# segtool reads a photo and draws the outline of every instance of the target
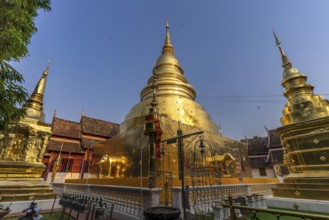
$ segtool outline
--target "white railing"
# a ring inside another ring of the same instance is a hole
[[[144,209],[155,206],[159,206],[160,196],[162,189],[156,188],[144,188],[117,186],[95,185],[81,184],[73,184],[53,183],[54,192],[59,194],[66,193],[82,193],[86,195],[102,196],[105,203],[114,204],[113,215],[114,218],[123,219],[140,219],[143,214]],[[211,213],[214,211],[213,207],[219,206],[228,196],[237,197],[245,197],[252,194],[259,194],[266,195],[271,193],[271,188],[275,187],[275,184],[236,184],[232,185],[217,185],[207,186],[189,187],[186,194],[187,205],[190,212],[195,215]],[[182,209],[181,187],[175,187],[172,191],[172,206]]]
[[[57,183],[53,183],[54,192],[65,193],[72,193],[89,195],[100,196],[102,197],[104,202],[110,204],[114,204],[113,211],[113,217],[119,219],[139,219],[143,214],[144,209],[155,206],[159,206],[160,196],[161,189],[155,188],[145,188],[131,187],[117,186],[95,185],[69,184]]]
[[[190,212],[193,214],[205,214],[213,212],[213,207],[222,202],[223,198],[227,198],[228,196],[239,197],[245,197],[247,194],[247,189],[248,185],[239,184],[235,185],[227,185],[207,186],[193,187],[189,189],[189,202]]]
[[[275,184],[269,183],[271,184],[265,183],[267,184],[243,184],[221,185],[204,186],[192,187],[188,188],[188,198],[186,195],[185,200],[189,199],[187,204],[189,211],[193,214],[205,214],[214,212],[213,208],[226,201],[223,201],[230,196],[235,198],[240,197],[246,198],[247,195],[257,194],[264,195],[268,195],[272,193],[271,188],[275,187]],[[174,203],[173,206],[178,207],[182,209],[181,194],[181,188],[173,188],[173,199]]]

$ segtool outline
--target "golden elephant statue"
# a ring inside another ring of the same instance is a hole
[[[94,164],[98,164],[100,170],[98,176],[100,176],[102,175],[106,177],[111,177],[112,169],[112,165],[114,162],[115,166],[114,166],[116,170],[115,175],[116,177],[120,177],[120,176],[125,169],[124,170],[124,165],[126,161],[126,157],[110,156],[106,154],[102,156],[99,161]],[[107,170],[107,174],[105,175],[101,172],[103,172],[104,165]],[[121,173],[120,172],[121,170]]]

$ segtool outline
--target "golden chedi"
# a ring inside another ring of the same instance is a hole
[[[112,164],[110,177],[115,176],[118,172],[120,177],[138,177],[142,174],[143,177],[148,177],[150,174],[149,138],[144,133],[144,129],[145,117],[150,114],[150,106],[152,106],[153,113],[160,122],[162,136],[162,140],[177,136],[177,130],[180,124],[183,134],[187,134],[199,131],[204,131],[204,137],[207,141],[205,149],[205,157],[210,157],[210,151],[214,154],[222,154],[232,151],[231,146],[238,147],[239,143],[231,139],[219,135],[217,125],[212,122],[209,115],[200,104],[195,101],[196,97],[196,93],[194,89],[188,82],[184,75],[184,71],[175,55],[174,48],[170,39],[169,26],[167,22],[165,41],[161,54],[157,60],[147,84],[141,92],[140,96],[141,101],[132,108],[123,121],[120,126],[120,134],[103,143],[95,145],[93,154],[96,158],[96,160],[106,154],[115,157],[122,156],[126,157],[125,164]],[[157,158],[155,167],[157,172],[167,172],[172,174],[173,178],[178,178],[178,165],[179,161],[176,144],[168,145],[164,143],[161,147],[161,158]],[[200,140],[197,138],[187,146],[187,143],[193,139],[193,137],[186,140],[185,150],[185,164],[187,168],[193,166],[195,160],[199,165],[201,162],[201,155],[199,147],[195,145],[195,140]],[[103,174],[97,174],[97,168],[94,173],[99,177],[107,177]],[[153,87],[156,80],[156,89]],[[154,103],[155,97],[156,92],[156,100]],[[194,161],[194,154],[196,158]]]
[[[8,132],[4,134],[0,134],[0,192],[0,202],[5,201],[16,201],[53,198],[54,195],[51,188],[40,178],[45,169],[45,166],[42,161],[48,140],[51,134],[51,126],[45,122],[45,119],[43,111],[43,97],[49,68],[47,67],[37,85],[33,93],[23,106],[25,110],[25,116],[18,121],[14,121],[10,125]]]
[[[285,89],[284,95],[288,101],[283,111],[283,115],[281,119],[282,127],[278,128],[277,131],[285,148],[284,162],[287,164],[290,174],[285,177],[284,182],[272,190],[275,197],[282,197],[308,199],[329,200],[329,112],[329,101],[313,93],[313,86],[307,83],[307,76],[301,73],[295,68],[294,68],[281,48],[280,42],[275,33],[274,34],[282,59],[282,65],[284,69],[282,85]]]

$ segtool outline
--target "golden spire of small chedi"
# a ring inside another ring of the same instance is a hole
[[[49,67],[49,65],[44,72],[35,89],[31,96],[23,106],[25,110],[25,116],[18,121],[13,121],[10,125],[8,132],[4,134],[0,134],[0,189],[1,201],[16,201],[53,198],[52,189],[42,181],[41,176],[45,169],[45,166],[42,161],[48,140],[51,134],[51,126],[45,122],[45,119],[43,111],[43,99]]]
[[[294,198],[313,199],[329,199],[329,151],[327,147],[329,140],[329,101],[313,93],[314,87],[306,82],[308,77],[301,73],[295,68],[294,68],[282,49],[281,44],[275,32],[273,31],[275,39],[281,55],[283,69],[284,67],[282,85],[285,89],[284,96],[288,99],[281,118],[282,127],[278,128],[277,131],[285,148],[285,154],[284,159],[291,173],[284,179],[284,184],[278,184],[278,187],[273,189],[274,196]]]
[[[283,69],[284,67],[282,86],[286,89],[284,95],[288,100],[288,101],[283,112],[283,115],[281,119],[282,124],[285,125],[306,121],[318,118],[329,116],[329,109],[328,100],[323,99],[322,97],[313,93],[314,86],[306,83],[307,76],[301,73],[295,68],[294,68],[282,49],[281,44],[277,36],[273,30],[276,42],[279,49],[281,56]]]
[[[209,115],[200,104],[195,101],[196,97],[196,93],[194,89],[188,82],[184,75],[184,72],[174,52],[174,48],[171,42],[168,23],[167,21],[165,40],[161,54],[157,60],[147,84],[142,90],[140,94],[140,102],[133,107],[120,125],[120,134],[103,143],[100,143],[94,146],[93,156],[100,158],[105,154],[120,157],[125,156],[127,162],[125,165],[119,164],[111,166],[121,170],[115,174],[113,169],[111,176],[124,177],[140,177],[141,173],[143,177],[148,178],[152,172],[150,169],[150,161],[151,161],[149,137],[144,135],[145,116],[150,115],[150,103],[154,113],[161,122],[162,140],[169,138],[176,137],[177,127],[178,122],[181,122],[181,128],[185,134],[204,131],[204,137],[211,146],[206,148],[206,155],[209,163],[211,150],[213,154],[221,154],[233,150],[228,146],[237,145],[236,141],[219,135],[217,125],[213,123]],[[172,173],[173,178],[178,178],[178,161],[177,146],[170,146],[165,144],[161,153],[161,158],[157,159],[155,167],[156,172],[168,172]],[[196,161],[201,163],[200,149],[194,147],[194,141],[185,149],[186,161],[192,163],[194,155],[196,155]],[[112,184],[109,178],[106,180],[89,179],[87,183],[101,183]],[[104,173],[98,173],[95,170],[95,176],[107,178],[106,172],[103,168]],[[145,179],[144,186],[148,186],[149,181]],[[132,184],[133,180],[129,180],[124,184]],[[154,86],[155,80],[156,76],[156,92]],[[135,184],[139,185],[139,180],[137,179]],[[236,168],[232,163],[232,170]],[[74,182],[74,180],[67,180],[67,182]],[[232,171],[234,177],[237,174]],[[196,154],[193,153],[195,148]]]
[[[26,113],[25,117],[34,118],[44,122],[45,118],[43,110],[43,98],[45,90],[47,75],[48,77],[49,67],[51,62],[49,60],[49,63],[34,90],[34,91],[31,96],[23,106],[23,110],[24,108]]]

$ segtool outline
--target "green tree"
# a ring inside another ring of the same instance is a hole
[[[28,94],[25,88],[20,85],[24,82],[23,75],[18,72],[6,62],[11,61],[18,61],[22,58],[28,55],[28,45],[32,36],[37,30],[35,26],[35,17],[38,16],[38,10],[42,9],[46,11],[50,11],[50,0],[0,0],[0,131],[5,131],[8,127],[10,121],[18,119],[24,115],[24,111],[19,106],[25,102],[28,97]]]

